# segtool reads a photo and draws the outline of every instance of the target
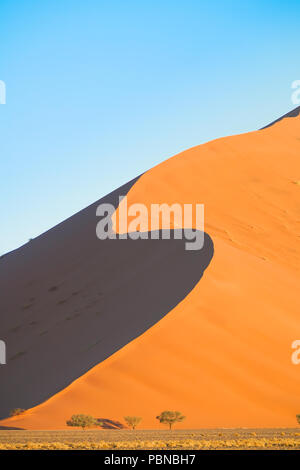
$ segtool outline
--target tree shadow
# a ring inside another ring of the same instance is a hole
[[[107,419],[101,418],[97,418],[97,419],[102,425],[98,426],[103,429],[126,429],[126,426],[122,423],[118,421]]]
[[[25,428],[16,427],[6,426],[2,426],[1,424],[0,429],[1,430],[25,430]]]

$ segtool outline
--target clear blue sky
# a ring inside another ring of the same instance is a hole
[[[257,129],[293,108],[291,101],[291,82],[300,79],[299,46],[300,1],[242,0],[234,1],[168,0],[111,1],[92,0],[0,0],[0,80],[6,81],[7,103],[0,106],[1,199],[0,254],[16,248],[146,170],[170,156],[190,147],[218,137]]]

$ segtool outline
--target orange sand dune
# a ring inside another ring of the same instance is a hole
[[[64,428],[66,419],[73,413],[88,413],[100,418],[122,421],[124,416],[134,414],[143,417],[142,428],[160,428],[155,416],[165,409],[178,409],[187,416],[186,421],[178,426],[187,428],[246,426],[250,427],[295,426],[295,413],[300,413],[300,367],[291,363],[291,343],[300,337],[299,313],[300,309],[299,284],[300,252],[300,187],[296,182],[300,180],[300,116],[285,119],[266,129],[248,134],[220,139],[191,149],[173,157],[144,174],[129,191],[127,203],[205,203],[205,230],[213,238],[215,251],[214,256],[202,279],[187,297],[166,316],[143,334],[42,404],[26,412],[23,416],[2,420],[1,425],[37,429]]]

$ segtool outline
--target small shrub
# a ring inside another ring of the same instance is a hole
[[[14,360],[17,359],[27,353],[25,351],[21,351],[15,354],[16,355],[11,356],[10,360]]]
[[[97,419],[89,415],[81,414],[75,414],[71,416],[70,420],[66,421],[67,426],[78,427],[82,427],[80,428],[84,429],[88,427],[91,427],[100,425],[100,424]]]
[[[12,409],[10,412],[10,416],[12,417],[13,416],[17,416],[23,414],[25,411],[25,409],[19,408],[14,408],[16,409]]]
[[[27,304],[22,306],[22,310],[26,310],[32,307],[32,304]]]
[[[58,288],[58,286],[53,286],[48,289],[49,292],[53,292],[57,290]]]

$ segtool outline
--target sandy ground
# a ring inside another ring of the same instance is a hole
[[[172,441],[173,440],[185,440],[214,439],[218,440],[242,438],[279,438],[298,437],[300,442],[300,428],[292,428],[262,429],[258,428],[246,429],[237,428],[235,429],[208,429],[186,430],[179,430],[173,429],[172,431],[164,430],[93,430],[89,429],[83,430],[72,430],[16,431],[0,431],[0,443],[14,442],[14,443],[37,442],[66,442],[87,441],[96,442],[100,441],[117,442],[135,440],[149,441],[154,440]]]

